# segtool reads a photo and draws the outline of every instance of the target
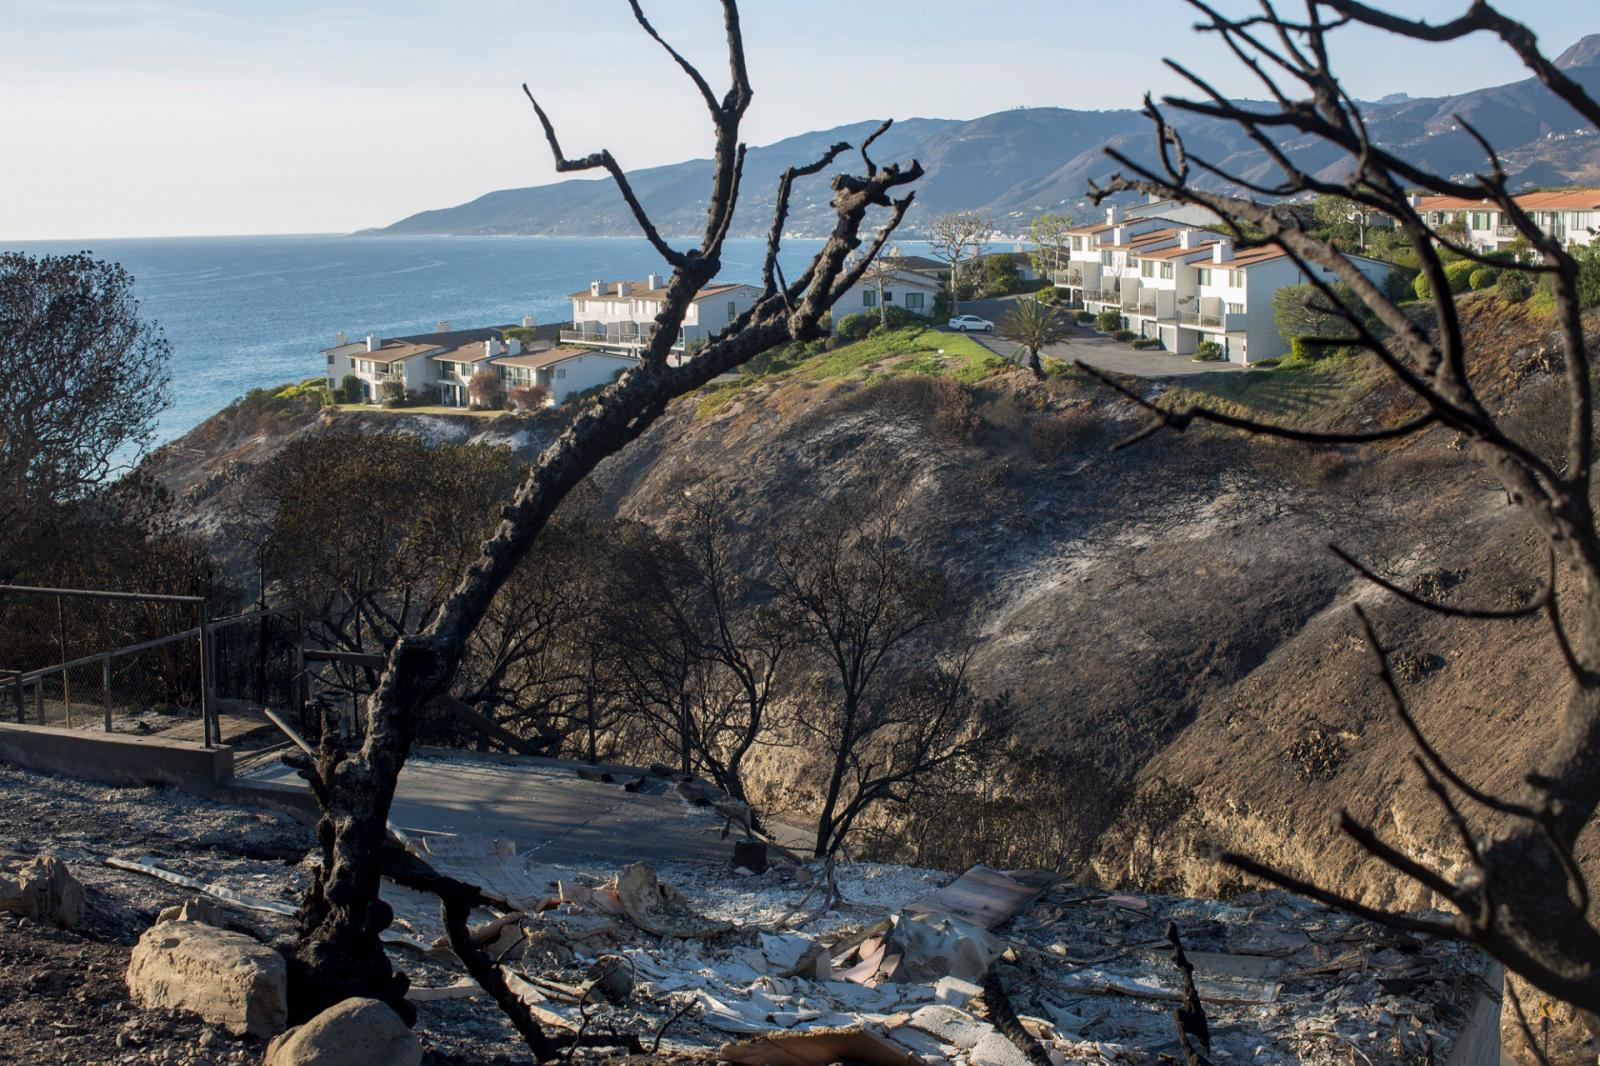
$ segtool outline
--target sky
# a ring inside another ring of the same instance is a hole
[[[608,147],[630,169],[709,154],[709,127],[701,100],[665,54],[646,39],[619,0],[0,0],[0,241],[212,234],[349,232],[492,191],[559,180],[519,85],[526,81],[550,112],[570,156]],[[907,0],[889,5],[847,0],[744,0],[741,7],[755,98],[743,132],[752,145],[872,117],[970,118],[1017,106],[1119,108],[1179,86],[1160,59],[1170,55],[1207,72],[1224,92],[1248,94],[1251,85],[1211,39],[1192,32],[1193,12],[1179,0],[1107,3],[1102,0]],[[1336,54],[1348,88],[1368,100],[1395,91],[1441,96],[1525,77],[1507,50],[1486,38],[1446,47],[1425,47],[1366,33],[1351,36]],[[643,0],[651,20],[721,88],[727,81],[716,0]],[[1552,56],[1600,25],[1593,0],[1513,0],[1500,6],[1528,21]],[[1438,20],[1460,12],[1468,0],[1391,0],[1391,9]]]

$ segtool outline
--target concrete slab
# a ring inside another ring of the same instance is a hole
[[[694,808],[674,792],[655,795],[625,792],[621,774],[614,784],[583,780],[570,765],[551,760],[503,757],[481,758],[465,752],[442,756],[413,757],[402,771],[391,815],[392,824],[408,833],[492,836],[511,841],[519,852],[531,851],[540,863],[651,861],[729,861],[734,838],[722,839],[723,819],[706,808]],[[305,784],[288,767],[277,767],[231,783],[229,793],[245,801],[282,803],[288,794],[306,795]]]
[[[0,759],[21,767],[119,785],[167,784],[209,796],[233,776],[233,750],[227,745],[209,749],[198,743],[168,739],[155,735],[108,733],[44,726],[0,723]]]

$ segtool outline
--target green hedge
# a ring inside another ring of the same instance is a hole
[[[1120,311],[1115,309],[1106,309],[1098,313],[1095,317],[1095,328],[1102,332],[1114,332],[1122,329],[1122,317]]]
[[[1223,351],[1220,343],[1210,340],[1204,340],[1199,343],[1193,357],[1193,361],[1221,361],[1223,357]]]
[[[1132,342],[1132,348],[1143,350],[1162,348],[1162,343],[1158,338],[1148,337],[1142,337]]]
[[[1502,271],[1498,268],[1484,265],[1471,272],[1469,278],[1470,290],[1477,291],[1488,289],[1496,284]]]
[[[1458,259],[1445,265],[1444,272],[1451,294],[1460,294],[1469,290],[1471,277],[1474,271],[1480,269],[1479,264],[1471,260]],[[1412,283],[1416,298],[1425,300],[1431,298],[1431,287],[1426,274],[1419,273]]]
[[[1134,331],[1126,329],[1117,329],[1110,334],[1111,339],[1122,342],[1134,341],[1138,336]]]

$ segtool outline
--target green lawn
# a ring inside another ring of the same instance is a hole
[[[913,327],[878,334],[825,352],[819,345],[789,345],[752,362],[741,373],[739,380],[712,385],[703,391],[696,411],[704,416],[720,409],[746,388],[761,381],[788,379],[811,381],[873,381],[913,374],[953,377],[969,384],[1003,369],[1007,362],[968,336]]]
[[[1354,394],[1366,388],[1377,370],[1371,361],[1342,350],[1317,360],[1295,360],[1287,357],[1275,367],[1232,374],[1209,374],[1196,377],[1167,393],[1168,403],[1179,405],[1204,403],[1207,407],[1237,416],[1294,424],[1317,421],[1318,416],[1337,413]]]

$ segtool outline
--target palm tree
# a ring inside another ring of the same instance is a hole
[[[1033,297],[1020,298],[998,324],[1000,335],[1018,345],[1019,352],[1026,352],[1028,367],[1037,379],[1043,380],[1045,376],[1040,357],[1041,350],[1064,340],[1068,332],[1065,320],[1056,309]]]

